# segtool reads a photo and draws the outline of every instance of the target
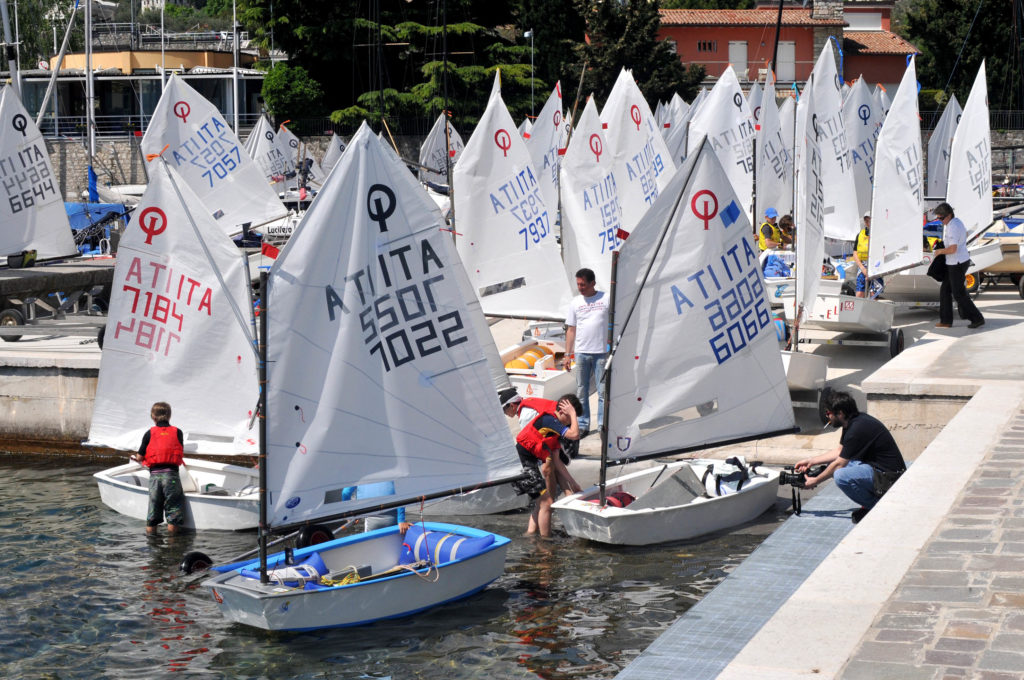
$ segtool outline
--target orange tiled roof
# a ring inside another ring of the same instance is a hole
[[[903,54],[913,54],[919,52],[914,46],[902,38],[889,31],[844,31],[844,51],[853,54],[888,54],[892,55]]]
[[[759,26],[766,25],[775,26],[777,18],[777,9],[727,10],[703,9],[660,9],[662,26],[735,26],[740,25]],[[810,8],[783,9],[782,26],[844,26],[845,22],[840,19],[812,19]]]

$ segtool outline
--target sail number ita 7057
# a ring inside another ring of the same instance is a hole
[[[338,317],[337,310],[349,315],[352,311],[343,299],[346,293],[354,291],[355,295],[349,302],[359,301],[357,316],[365,345],[372,355],[378,356],[386,372],[412,361],[464,343],[468,338],[459,310],[450,308],[441,301],[451,293],[443,290],[445,279],[443,263],[427,238],[414,245],[397,246],[378,254],[374,261],[344,278],[344,289],[341,295],[329,284],[325,289],[327,312],[332,323]]]

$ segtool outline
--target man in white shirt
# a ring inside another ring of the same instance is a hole
[[[969,319],[969,328],[974,329],[982,326],[985,322],[984,317],[974,304],[966,290],[965,276],[970,260],[966,240],[967,236],[965,226],[961,220],[956,217],[951,206],[945,202],[939,204],[934,210],[934,214],[944,225],[942,238],[944,247],[934,250],[934,255],[945,254],[946,268],[946,277],[940,286],[940,322],[936,324],[936,328],[951,328],[953,321],[953,299],[957,304],[961,315]]]
[[[591,269],[583,268],[576,272],[577,285],[580,295],[574,297],[570,305],[566,319],[566,347],[563,368],[570,370],[574,357],[576,365],[577,396],[582,404],[583,412],[578,421],[581,438],[589,432],[591,381],[595,381],[598,394],[598,405],[597,424],[599,429],[603,422],[604,400],[604,364],[607,354],[608,318],[608,300],[605,293],[596,290],[596,276]]]

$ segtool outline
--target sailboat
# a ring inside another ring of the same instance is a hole
[[[386,150],[364,123],[269,274],[265,310],[261,314],[265,379],[260,505],[271,534],[484,485],[506,483],[521,476],[521,469],[472,318],[483,314],[440,215],[404,165]],[[489,532],[450,524],[418,523],[403,536],[397,526],[333,540],[289,553],[268,555],[267,531],[259,535],[259,559],[225,566],[203,584],[228,620],[268,630],[304,630],[357,625],[411,614],[478,592],[502,574],[509,539]],[[393,484],[394,494],[364,499],[344,490],[381,481]]]
[[[448,172],[449,165],[455,165],[465,145],[461,137],[447,117],[446,113],[442,112],[421,145],[419,156],[419,178],[421,182],[434,184],[447,187],[449,181]]]
[[[26,250],[35,250],[39,260],[76,256],[78,252],[65,210],[58,179],[54,173],[43,137],[11,86],[5,86],[0,94],[0,129],[4,130],[0,138],[0,175],[4,188],[4,200],[0,201],[0,254],[14,254]]]
[[[605,471],[609,464],[657,458],[794,430],[794,418],[756,253],[749,239],[750,223],[709,140],[704,137],[618,252],[610,318],[614,340],[606,375],[605,426],[602,430],[602,483],[552,504],[569,535],[611,544],[644,545],[696,537],[754,519],[775,503],[779,473],[739,459],[676,461],[606,481]]]
[[[256,432],[248,430],[258,395],[256,353],[251,325],[249,284],[240,252],[170,162],[159,158],[133,220],[121,240],[114,274],[107,326],[88,444],[135,452],[150,425],[149,408],[159,400],[172,404],[172,423],[185,433],[185,454],[233,455],[256,454]],[[254,468],[188,457],[179,472],[186,499],[186,527],[198,529],[248,530],[258,525],[258,474]],[[134,462],[95,473],[102,501],[117,512],[145,520],[148,504],[148,470]]]
[[[346,144],[340,135],[333,132],[329,132],[329,137],[328,146],[321,161],[321,166],[326,173],[330,173],[340,159],[346,148]]]
[[[307,145],[285,126],[290,121],[286,121],[279,126],[276,140],[292,157],[296,171],[304,165],[308,166],[306,180],[311,188],[320,189],[327,175],[309,151]]]

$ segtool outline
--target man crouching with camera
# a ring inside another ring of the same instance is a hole
[[[906,465],[896,442],[884,424],[866,413],[860,413],[853,397],[847,392],[833,392],[826,396],[826,414],[832,426],[843,428],[839,446],[827,453],[798,462],[793,468],[798,474],[815,465],[828,464],[818,476],[807,476],[803,488],[813,488],[831,477],[835,478],[836,484],[850,499],[862,506],[851,514],[853,522],[858,523],[904,472]]]

